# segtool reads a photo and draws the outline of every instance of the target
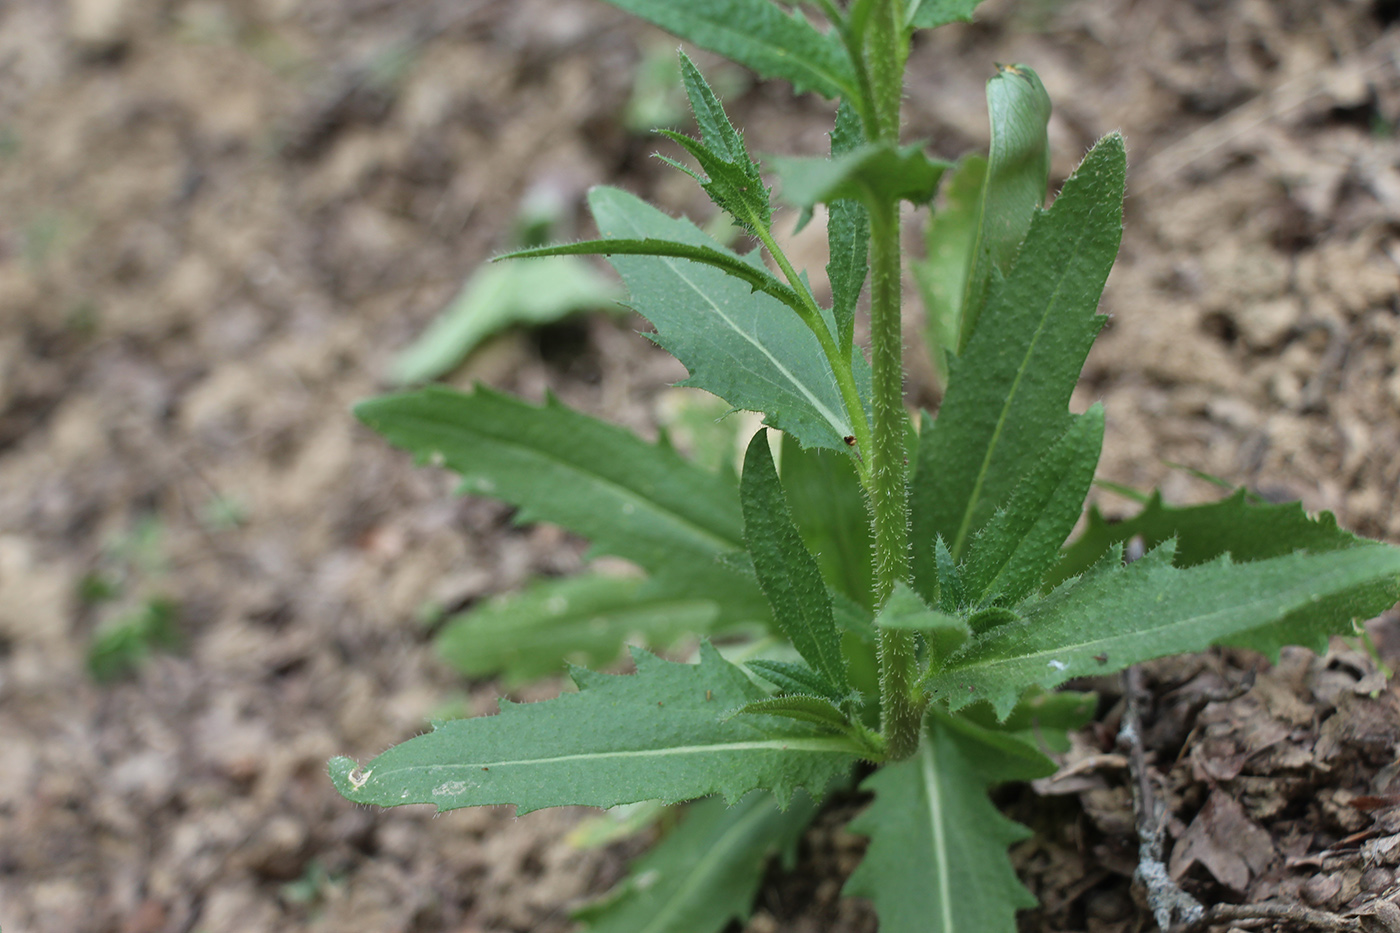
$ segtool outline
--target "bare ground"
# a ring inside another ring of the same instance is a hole
[[[0,749],[0,924],[13,931],[549,931],[569,928],[568,910],[618,877],[627,847],[580,853],[562,841],[579,811],[368,812],[332,792],[323,765],[335,753],[369,757],[448,707],[489,712],[496,686],[463,682],[434,657],[423,618],[515,587],[529,575],[577,570],[583,545],[551,528],[517,528],[498,504],[452,499],[450,477],[415,468],[355,424],[348,406],[378,390],[387,365],[502,239],[524,194],[544,183],[576,199],[589,184],[607,181],[700,215],[703,202],[647,158],[655,145],[621,123],[639,57],[664,38],[588,0],[227,0],[13,0],[0,6]],[[1104,303],[1114,320],[1092,355],[1076,404],[1103,398],[1110,417],[1100,477],[1196,502],[1216,492],[1172,462],[1336,514],[1348,528],[1400,542],[1400,305],[1400,32],[1390,0],[990,2],[979,25],[950,28],[920,43],[910,80],[910,131],[950,157],[986,141],[981,86],[996,60],[1033,64],[1056,99],[1054,175],[1062,179],[1095,136],[1120,127],[1129,141],[1132,178],[1123,254]],[[1366,655],[1341,642],[1327,659],[1291,653],[1276,670],[1233,652],[1163,663],[1146,672],[1155,710],[1147,748],[1172,815],[1171,870],[1207,902],[1279,897],[1333,911],[1394,896],[1394,824],[1397,694]],[[1026,930],[1129,931],[1153,926],[1126,883],[1137,851],[1115,737],[1118,686],[1105,683],[1105,721],[1081,735],[1060,779],[1004,793],[1007,808],[1041,834],[1014,854],[1045,907],[1024,917]],[[683,371],[633,332],[639,321],[601,318],[492,342],[461,373],[538,399],[548,387],[573,406],[651,432],[661,389]],[[869,910],[834,898],[860,847],[829,818],[809,835],[799,875],[772,874],[749,930],[870,930]],[[180,650],[153,656],[132,679],[99,685],[86,672],[86,650],[99,625],[165,601],[174,606]],[[758,151],[819,151],[831,107],[774,85],[739,87],[734,105]],[[1390,621],[1372,627],[1392,667],[1400,653]],[[937,400],[919,377],[910,397]]]

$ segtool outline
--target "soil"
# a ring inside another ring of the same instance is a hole
[[[543,186],[576,206],[588,184],[617,183],[674,209],[706,217],[704,199],[649,157],[656,144],[625,125],[638,63],[671,40],[593,0],[11,0],[0,5],[0,878],[0,924],[13,931],[565,931],[570,909],[614,882],[637,843],[579,852],[563,839],[586,811],[366,811],[334,794],[324,764],[335,753],[368,758],[447,709],[490,712],[497,685],[465,682],[435,657],[426,618],[582,565],[584,544],[550,527],[516,527],[502,505],[454,498],[450,476],[413,465],[355,423],[349,406],[383,388],[382,374],[479,262],[504,245],[523,197]],[[988,1],[977,22],[922,37],[910,68],[909,131],[949,158],[986,143],[982,86],[995,61],[1031,63],[1052,92],[1055,183],[1099,134],[1119,127],[1129,141],[1131,182],[1123,252],[1103,304],[1113,321],[1092,354],[1075,405],[1105,400],[1109,421],[1100,477],[1192,503],[1219,493],[1190,470],[1335,513],[1347,528],[1400,543],[1400,32],[1394,0]],[[1145,737],[1153,785],[1170,807],[1168,870],[1206,903],[1273,899],[1396,921],[1398,695],[1359,642],[1339,642],[1325,659],[1291,651],[1276,668],[1236,651],[1159,663],[1143,672],[1153,711]],[[1012,854],[1044,906],[1023,916],[1024,930],[1130,931],[1154,926],[1128,882],[1137,856],[1116,681],[1102,684],[1104,719],[1078,736],[1058,778],[1002,792],[1006,809],[1039,832]],[[549,388],[570,405],[650,433],[678,365],[634,333],[641,321],[602,316],[493,340],[456,374],[538,399]],[[749,931],[873,930],[869,908],[834,899],[861,846],[830,814],[806,838],[799,873],[771,872]],[[820,152],[832,107],[735,74],[733,107],[757,151]],[[153,652],[130,676],[97,682],[86,665],[95,632],[136,617],[171,618],[178,649]],[[1369,628],[1392,668],[1400,654],[1393,617]],[[926,373],[913,374],[911,400],[937,402]],[[1132,504],[1104,493],[1103,508],[1124,515]]]

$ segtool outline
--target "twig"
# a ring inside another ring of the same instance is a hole
[[[1217,904],[1210,908],[1200,918],[1171,929],[1169,933],[1205,933],[1209,927],[1222,924],[1248,920],[1274,920],[1285,921],[1290,929],[1298,929],[1304,926],[1332,933],[1357,933],[1363,929],[1359,918],[1344,918],[1333,913],[1307,908],[1300,905],[1260,903],[1256,904]]]
[[[1140,668],[1134,666],[1125,670],[1124,681],[1126,705],[1117,744],[1128,753],[1130,773],[1133,779],[1134,810],[1139,838],[1139,862],[1133,879],[1144,888],[1149,906],[1161,930],[1172,930],[1177,923],[1194,924],[1206,916],[1205,908],[1171,879],[1163,856],[1165,804],[1157,799],[1148,773],[1142,735],[1142,720],[1147,701]]]

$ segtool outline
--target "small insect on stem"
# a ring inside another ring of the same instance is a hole
[[[705,699],[707,702],[712,700],[712,690],[706,690],[705,695]]]
[[[854,435],[849,435],[842,438],[847,446],[854,446],[856,442],[856,439]]]
[[[1109,659],[1107,652],[1093,656],[1093,658],[1099,665],[1106,665]]]

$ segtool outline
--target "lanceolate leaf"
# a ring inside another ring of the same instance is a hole
[[[794,434],[803,445],[846,451],[845,437],[852,434],[837,382],[814,334],[785,305],[714,268],[684,259],[617,255],[610,260],[630,289],[630,304],[657,326],[656,340],[688,367],[692,376],[682,384],[705,389],[741,409],[764,412],[768,424]],[[717,250],[721,247],[687,220],[673,218],[618,189],[594,188],[589,203],[600,231],[608,238],[671,240]],[[856,377],[863,396],[868,397],[869,371],[862,358],[856,361]],[[755,255],[744,260],[761,268]]]
[[[829,261],[826,268],[831,287],[837,346],[851,346],[856,306],[868,272],[869,222],[865,207],[855,200],[838,200],[829,204],[828,225]],[[844,101],[838,110],[836,122],[831,138],[831,152],[834,158],[859,148],[863,140],[859,117],[848,102]]]
[[[832,701],[823,696],[807,695],[789,695],[768,698],[751,702],[733,712],[733,716],[748,715],[769,715],[789,718],[816,725],[834,734],[847,733],[850,729],[849,719]]]
[[[907,20],[911,28],[933,28],[955,22],[971,22],[974,9],[982,0],[909,0],[907,7]]]
[[[871,839],[864,859],[843,890],[846,895],[868,897],[875,903],[881,933],[1012,933],[1016,930],[1015,911],[1037,903],[1017,880],[1006,852],[1008,845],[1027,837],[1030,831],[1006,819],[986,797],[987,773],[973,764],[968,753],[977,754],[977,747],[946,727],[941,719],[932,717],[917,753],[908,760],[885,766],[861,785],[875,794],[875,801],[849,828]]]
[[[756,659],[746,662],[746,666],[760,677],[777,686],[782,693],[789,694],[823,696],[837,703],[846,699],[836,686],[804,664],[763,659]]]
[[[971,262],[964,286],[958,349],[966,348],[983,310],[994,273],[1008,273],[1030,225],[1034,210],[1044,203],[1050,160],[1047,131],[1051,108],[1050,98],[1035,72],[1025,65],[1002,66],[998,75],[988,81],[987,95],[991,126],[991,145],[978,208]]]
[[[961,314],[980,215],[982,185],[986,174],[987,161],[983,156],[972,154],[961,159],[944,190],[944,206],[931,214],[925,238],[926,257],[911,264],[911,270],[918,285],[926,310],[926,341],[941,375],[946,371],[945,352],[956,352],[959,341]]]
[[[750,443],[744,463],[741,488],[745,541],[751,554],[760,585],[768,599],[776,623],[807,662],[842,694],[849,690],[846,669],[829,595],[817,564],[796,530],[769,450],[767,431],[759,431]]]
[[[693,244],[650,238],[646,239],[602,239],[555,245],[518,251],[500,256],[501,260],[570,255],[636,255],[686,259],[714,267],[748,284],[752,290],[764,292],[790,305],[799,301],[791,287],[780,281],[765,268],[747,261],[726,250],[704,247]]]
[[[564,579],[537,581],[523,592],[499,597],[450,619],[438,639],[438,649],[442,656],[462,673],[474,676],[501,674],[508,688],[563,672],[567,663],[603,667],[617,659],[626,640],[635,636],[654,649],[662,649],[691,634],[705,634],[713,631],[719,616],[719,604],[709,599],[668,594],[640,579],[598,575],[588,575]]]
[[[607,0],[614,5],[647,20],[681,38],[730,59],[765,76],[789,81],[797,92],[812,90],[828,98],[853,98],[858,93],[855,72],[846,51],[836,36],[819,32],[799,14],[787,14],[769,0],[708,0],[698,3],[693,0]]]
[[[1038,588],[1044,573],[1057,562],[1061,546],[1081,516],[1084,499],[1091,485],[1101,449],[1104,425],[1102,405],[1096,404],[1076,419],[1064,436],[1055,443],[1011,495],[1007,505],[989,521],[971,545],[965,576],[968,600],[976,605],[994,599],[1011,606]]]
[[[632,865],[628,877],[600,903],[578,912],[589,933],[717,933],[734,920],[747,921],[768,860],[781,853],[790,859],[798,840],[817,812],[817,804],[806,794],[797,794],[786,810],[781,809],[769,794],[752,793],[730,808],[721,798],[711,798],[688,806],[678,827]]]
[[[436,462],[463,475],[462,491],[497,498],[520,507],[519,521],[552,521],[591,540],[596,551],[629,559],[654,575],[669,595],[717,600],[731,621],[767,618],[761,595],[752,582],[723,568],[717,556],[742,546],[742,518],[733,484],[688,463],[667,446],[649,444],[627,431],[573,411],[551,398],[540,408],[482,387],[467,395],[438,386],[374,399],[357,406],[357,415],[393,443],[414,453],[421,462]]]
[[[816,204],[849,199],[859,201],[901,199],[917,204],[927,203],[937,192],[939,182],[950,163],[929,158],[918,144],[902,147],[884,144],[866,144],[848,152],[828,158],[812,157],[771,157],[771,162],[781,181],[781,197],[788,203],[806,209]]]
[[[1202,650],[1216,643],[1242,643],[1273,654],[1286,643],[1321,648],[1327,635],[1349,631],[1352,620],[1368,618],[1400,598],[1400,549],[1374,544],[1320,554],[1297,553],[1236,565],[1226,557],[1185,569],[1172,566],[1173,544],[1166,544],[1124,567],[1115,548],[1084,576],[1063,585],[1045,598],[1022,605],[1023,621],[1001,625],[974,639],[929,679],[934,696],[944,698],[955,708],[979,699],[988,699],[1002,716],[1009,712],[1026,686],[1054,687],[1071,678],[1104,674],[1156,657]],[[1389,602],[1377,608],[1376,588],[1379,584]]]
[[[872,609],[872,571],[869,512],[858,476],[849,456],[819,449],[804,450],[790,435],[783,435],[781,463],[783,487],[798,531],[815,558],[826,582],[867,609]]]
[[[572,673],[580,691],[541,703],[517,704],[502,701],[499,715],[449,721],[382,754],[361,769],[349,757],[331,760],[331,777],[340,793],[354,802],[387,806],[428,802],[443,810],[467,806],[514,803],[520,813],[551,806],[580,805],[603,807],[649,799],[674,802],[718,794],[733,802],[754,789],[768,789],[785,806],[796,788],[821,789],[860,757],[851,740],[791,719],[747,716],[721,721],[725,712],[766,695],[738,669],[703,642],[699,665],[673,664],[635,648],[636,675],[603,675],[576,668]]]
[[[1073,419],[1066,407],[1089,347],[1105,320],[1094,311],[1120,241],[1125,158],[1121,136],[1109,135],[1088,154],[1051,209],[1034,217],[1021,257],[1007,279],[994,289],[985,317],[964,354],[952,362],[948,390],[929,436],[921,439],[911,490],[912,540],[916,588],[928,599],[933,591],[935,538],[944,537],[954,558],[961,558],[975,533],[983,527],[1055,439],[1064,434]]]

